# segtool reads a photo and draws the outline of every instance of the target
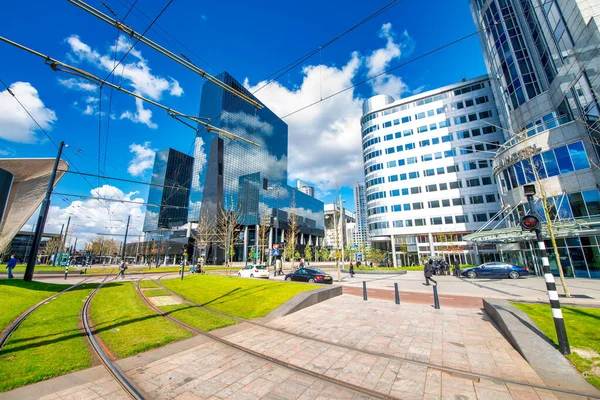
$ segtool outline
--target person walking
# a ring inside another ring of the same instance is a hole
[[[8,273],[8,279],[13,279],[14,277],[12,273],[13,268],[15,268],[17,261],[15,255],[16,254],[12,254],[10,259],[7,264],[6,268]]]
[[[349,265],[349,274],[351,278],[353,278],[355,274],[354,270],[354,266],[352,262],[352,260]]]
[[[300,261],[298,265],[299,270],[300,268],[304,268],[305,267],[304,260],[305,259],[300,259]]]
[[[430,285],[429,281],[430,281],[434,282],[437,286],[437,282],[432,278],[434,269],[433,262],[434,261],[430,259],[428,263],[425,263],[424,268],[425,283],[424,285],[428,286]]]
[[[460,268],[460,264],[457,258],[454,263],[454,271],[457,278],[460,278],[461,276]]]
[[[283,275],[283,263],[281,259],[276,260],[278,261],[278,275]]]
[[[120,266],[119,270],[119,274],[118,274],[117,278],[120,277],[122,279],[124,279],[125,269],[126,271],[127,267],[125,261],[123,261]]]

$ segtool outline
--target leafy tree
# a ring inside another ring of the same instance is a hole
[[[328,260],[329,256],[329,251],[326,247],[322,247],[320,251],[320,256],[322,261]]]
[[[256,255],[255,252],[255,247],[253,246],[251,246],[248,253],[248,259],[249,261],[253,261]]]
[[[375,266],[379,266],[383,261],[385,257],[385,253],[380,249],[372,249],[371,252],[370,256],[370,260],[374,263]]]
[[[310,261],[311,260],[313,255],[312,248],[310,244],[308,244],[305,246],[304,253],[304,258],[308,261]]]

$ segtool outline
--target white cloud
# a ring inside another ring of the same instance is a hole
[[[352,88],[316,105],[284,119],[289,128],[289,143],[288,147],[289,167],[289,180],[299,179],[315,186],[318,192],[323,193],[335,188],[336,184],[343,186],[364,180],[360,126],[363,99]],[[278,115],[283,116],[353,85],[353,81],[361,74],[361,65],[367,66],[366,74],[370,77],[380,73],[390,66],[392,61],[412,51],[414,44],[406,30],[396,42],[391,23],[382,25],[379,36],[386,39],[385,47],[375,50],[362,58],[358,52],[352,53],[347,63],[342,66],[313,65],[305,66],[302,70],[302,83],[290,89],[277,82],[273,82],[255,94],[258,98]],[[375,95],[384,92],[399,98],[408,88],[399,76],[388,76],[376,79],[372,86]],[[266,81],[252,84],[246,79],[244,83],[245,87],[252,92],[265,85]]]
[[[96,103],[99,102],[99,98],[91,96],[89,96],[84,99],[85,103],[90,104]]]
[[[39,129],[36,124],[10,93],[7,89],[0,93],[0,138],[5,140],[22,143],[34,143],[39,140],[35,132]],[[38,91],[28,82],[16,82],[10,85],[10,90],[14,95],[37,121],[44,130],[50,130],[53,124],[57,119],[56,115],[54,111],[46,108],[39,96]]]
[[[130,152],[134,154],[133,159],[129,163],[128,169],[128,173],[134,176],[140,176],[148,170],[153,168],[154,159],[157,150],[150,148],[150,142],[146,142],[142,145],[134,143],[129,146]]]
[[[71,217],[69,236],[73,243],[76,236],[78,239],[78,246],[79,250],[88,242],[101,233],[123,234],[126,226],[127,217],[131,216],[129,234],[131,238],[141,233],[144,217],[144,199],[138,196],[138,192],[125,193],[117,187],[109,185],[104,185],[90,191],[88,195],[110,199],[131,201],[135,203],[123,203],[91,199],[75,200],[65,207],[51,206],[45,230],[47,232],[59,233],[62,225],[67,223],[69,216]]]
[[[93,115],[94,113],[94,108],[90,105],[88,104],[85,109],[84,108],[83,114],[88,115]]]
[[[162,77],[153,73],[147,62],[143,57],[141,51],[134,48],[128,54],[133,57],[126,59],[118,65],[114,72],[115,77],[122,78],[124,86],[131,86],[134,92],[154,100],[161,100],[164,93],[177,97],[182,96],[184,92],[176,79]],[[93,65],[104,73],[112,71],[124,53],[130,49],[133,43],[125,36],[120,36],[116,46],[110,46],[108,54],[102,54],[85,43],[76,35],[72,35],[66,39],[71,49],[71,57],[80,62],[86,62]],[[134,122],[144,124],[153,129],[158,127],[152,121],[152,112],[144,107],[141,100],[136,99],[136,112],[126,111],[121,114],[121,119],[128,119]],[[61,82],[64,86],[87,90],[80,87],[81,82],[76,81],[72,82]],[[115,61],[114,54],[115,50],[118,56]]]
[[[58,79],[59,83],[64,86],[71,89],[90,92],[98,90],[98,86],[80,79],[72,78],[67,79]]]
[[[395,33],[393,32],[391,23],[382,24],[379,34],[381,38],[386,39],[386,46],[372,52],[366,59],[366,63],[368,68],[368,76],[373,77],[387,69],[392,61],[408,54],[412,52],[414,48],[414,42],[405,30],[398,41],[395,40]],[[388,74],[379,76],[371,81],[372,88],[375,94],[386,94],[398,99],[405,93],[409,91],[408,85],[406,85],[400,77]]]

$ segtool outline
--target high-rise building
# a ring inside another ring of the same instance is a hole
[[[495,96],[505,129],[505,140],[494,159],[494,171],[503,203],[507,209],[504,217],[508,226],[504,229],[492,229],[470,236],[474,243],[496,243],[503,248],[504,257],[525,265],[534,265],[539,257],[532,257],[529,243],[533,237],[520,232],[518,225],[520,218],[529,211],[522,187],[526,184],[535,184],[538,194],[542,189],[547,198],[549,215],[555,221],[558,255],[550,250],[550,262],[553,272],[558,272],[556,259],[560,259],[566,275],[571,277],[600,278],[598,231],[597,225],[589,222],[600,217],[600,172],[598,168],[599,109],[598,96],[600,69],[600,39],[598,1],[581,0],[470,0],[472,14],[480,33],[480,39]],[[544,214],[539,199],[536,206],[540,215]],[[552,249],[549,240],[545,247]]]
[[[340,250],[353,243],[353,238],[348,236],[348,225],[356,223],[356,217],[354,213],[343,207],[340,213],[340,203],[326,203],[324,207],[325,237],[324,245],[330,249],[336,249]],[[343,218],[339,217],[343,214]]]
[[[288,228],[288,221],[294,210],[300,231],[297,241],[300,254],[307,243],[313,246],[321,245],[324,232],[323,203],[307,194],[287,185],[288,126],[267,107],[258,109],[208,81],[202,89],[200,116],[211,118],[212,125],[259,144],[258,146],[239,140],[224,139],[213,132],[199,131],[196,138],[188,220],[195,223],[204,213],[209,219],[217,220],[219,208],[238,211],[243,232],[234,252],[236,260],[245,260],[251,246],[257,246],[258,226],[265,223],[269,225],[269,243],[279,243],[284,241],[284,234]],[[255,97],[225,71],[216,77],[226,84],[258,101]],[[219,263],[224,259],[222,251],[215,242],[208,250],[206,257],[207,261]]]
[[[310,186],[303,182],[299,180],[297,182],[297,189],[302,192],[312,197],[314,197],[314,187],[312,186]]]
[[[353,188],[354,194],[354,200],[356,219],[356,224],[353,241],[359,248],[370,247],[370,243],[368,239],[367,211],[365,189],[364,183],[355,183]]]
[[[193,158],[171,148],[155,153],[151,184],[148,195],[148,203],[143,228],[143,232],[156,232],[162,229],[171,229],[187,224],[187,208],[190,194],[189,187],[192,176]]]
[[[498,115],[488,77],[482,76],[398,100],[386,95],[375,96],[365,101],[361,120],[368,232],[373,246],[386,249],[394,265],[418,264],[423,257],[440,256],[465,262],[473,262],[464,235],[476,231],[499,212],[498,196],[492,169],[492,157],[502,140]],[[495,249],[482,249],[482,253],[495,251]]]

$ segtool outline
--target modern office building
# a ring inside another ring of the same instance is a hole
[[[194,158],[171,148],[155,153],[151,184],[148,195],[148,203],[143,228],[143,232],[157,232],[161,230],[169,230],[186,225],[187,219],[190,188]]]
[[[24,225],[42,203],[48,185],[55,160],[54,158],[1,158],[0,163],[0,252],[4,251]],[[60,181],[68,169],[68,163],[60,159],[55,180],[55,186]]]
[[[539,258],[532,256],[532,234],[522,232],[518,225],[521,216],[529,211],[522,188],[524,184],[534,183],[539,194],[542,190],[548,199],[548,210],[554,222],[560,262],[566,275],[571,277],[600,278],[599,220],[600,214],[600,172],[598,168],[599,109],[598,100],[600,56],[600,39],[598,1],[572,0],[470,0],[473,18],[478,27],[485,60],[505,131],[505,141],[493,161],[494,173],[506,212],[503,216],[508,226],[503,229],[490,229],[468,237],[476,243],[497,243],[506,258],[532,266]],[[550,260],[552,271],[557,273],[557,256],[551,249]],[[539,212],[543,210],[539,199],[535,202]],[[545,247],[553,249],[548,240]]]
[[[303,182],[299,180],[297,182],[297,189],[302,192],[312,197],[314,197],[314,187],[312,186],[310,186]]]
[[[211,118],[212,125],[254,142],[259,146],[239,140],[224,139],[213,132],[199,131],[196,138],[188,218],[188,222],[197,222],[202,214],[216,222],[220,207],[239,212],[239,223],[242,227],[241,243],[235,246],[235,258],[240,261],[247,259],[249,247],[257,245],[258,225],[269,223],[269,243],[273,244],[283,242],[291,214],[296,214],[300,232],[297,239],[298,249],[301,253],[305,245],[309,243],[313,246],[321,245],[324,232],[323,203],[307,194],[287,185],[288,159],[288,126],[268,108],[259,109],[208,81],[202,89],[200,116]],[[224,71],[217,79],[259,101],[228,73]],[[216,242],[209,247],[206,256],[207,261],[218,263],[223,261],[223,252]]]
[[[356,220],[356,226],[354,232],[354,237],[353,241],[359,248],[370,247],[369,235],[368,234],[367,213],[365,189],[364,183],[355,183],[353,189]]]
[[[19,231],[13,238],[4,250],[2,258],[0,258],[0,262],[6,262],[10,258],[11,254],[15,254],[17,260],[23,262],[28,259],[33,242],[34,231]],[[55,249],[46,249],[46,245],[51,239],[60,238],[60,234],[48,233],[44,233],[42,236],[39,249],[39,254],[48,256],[54,253]]]
[[[356,222],[356,214],[343,207],[340,214],[340,203],[326,203],[324,207],[325,237],[324,245],[329,249],[336,249],[340,250],[353,243],[353,238],[348,236],[348,225]],[[343,214],[343,218],[339,217]]]
[[[424,257],[441,256],[469,263],[474,262],[464,236],[479,229],[490,219],[496,218],[500,206],[491,163],[493,155],[503,138],[490,82],[487,75],[398,100],[386,95],[374,96],[364,102],[361,120],[368,230],[372,246],[387,249],[394,265],[419,264]],[[495,249],[482,248],[481,253],[492,257]]]

